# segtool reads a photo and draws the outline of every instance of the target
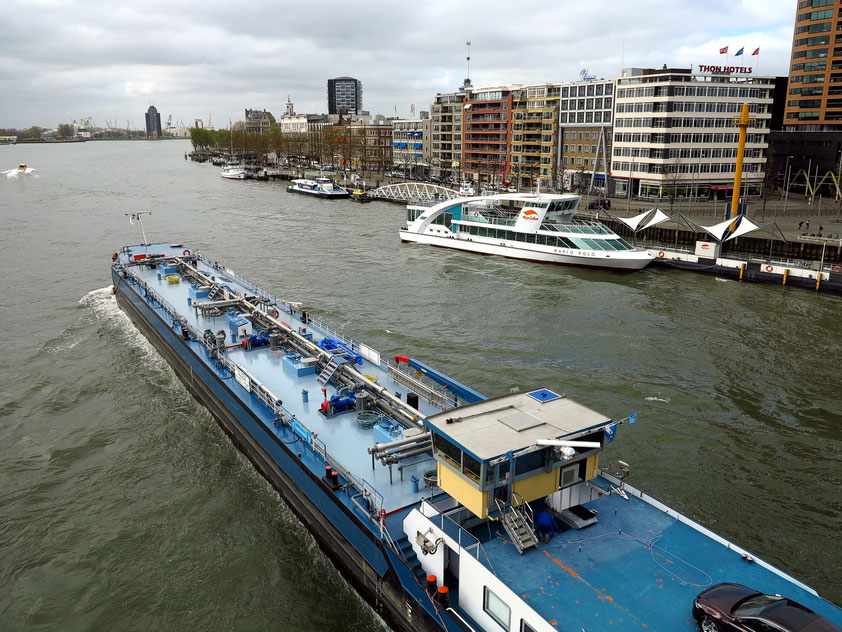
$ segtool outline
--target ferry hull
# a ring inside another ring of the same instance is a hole
[[[294,193],[303,194],[324,199],[341,199],[350,197],[350,193],[347,192],[331,193],[320,191],[314,191],[299,189],[292,187],[287,187],[287,192]]]
[[[602,255],[593,251],[587,251],[591,256],[586,255],[578,256],[556,253],[523,249],[510,246],[503,246],[477,241],[415,233],[407,230],[399,230],[400,237],[402,242],[418,243],[476,253],[537,262],[596,268],[633,271],[643,269],[655,258],[646,251],[642,251],[623,255],[618,252]]]
[[[408,632],[447,630],[421,604],[420,599],[426,598],[422,588],[415,581],[409,568],[362,524],[346,507],[336,500],[328,486],[299,462],[299,457],[270,432],[260,431],[261,422],[230,390],[227,386],[160,317],[133,288],[114,272],[112,277],[117,303],[172,368],[194,398],[208,410],[235,445],[273,487],[288,506],[307,528],[333,563],[375,611],[396,630]]]

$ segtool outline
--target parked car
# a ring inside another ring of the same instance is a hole
[[[768,595],[737,583],[721,583],[708,588],[697,596],[693,604],[692,615],[702,632],[842,632],[842,629],[816,613],[792,600],[778,595]]]
[[[607,210],[611,208],[611,203],[609,199],[597,199],[592,201],[588,204],[587,208],[591,210],[600,209]]]

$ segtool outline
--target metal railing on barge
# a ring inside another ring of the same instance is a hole
[[[392,549],[399,552],[381,517],[384,510],[383,496],[365,480],[356,476],[342,466],[340,462],[328,452],[326,444],[282,405],[280,399],[243,367],[233,362],[223,353],[219,353],[215,343],[205,339],[204,334],[200,332],[182,317],[169,302],[140,278],[127,272],[125,280],[139,287],[152,308],[163,310],[170,318],[173,328],[186,328],[192,338],[203,345],[218,367],[226,369],[233,376],[240,372],[249,378],[250,390],[274,415],[273,422],[277,425],[283,425],[303,440],[317,454],[321,457],[325,465],[330,465],[345,479],[351,501],[371,522],[377,525],[382,539],[387,541]],[[356,490],[356,494],[350,493],[352,488]],[[246,287],[254,288],[248,283]]]

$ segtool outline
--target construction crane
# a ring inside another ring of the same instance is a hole
[[[90,129],[93,125],[91,116],[87,116],[89,117],[80,117],[79,125],[87,128]]]

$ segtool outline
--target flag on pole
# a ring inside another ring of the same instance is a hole
[[[760,50],[759,46],[752,54],[752,56],[757,55],[759,55]]]
[[[612,443],[616,432],[616,423],[615,425],[607,426],[605,428],[605,433],[606,443]]]
[[[130,214],[130,224],[134,225],[134,220],[137,219],[137,214]]]
[[[726,47],[720,48],[720,54],[727,54],[728,52],[728,46],[724,46]]]
[[[633,413],[629,416],[629,424],[634,424],[636,420],[637,412]]]
[[[735,57],[743,55],[744,49],[744,47],[738,50],[736,54],[735,52]]]

